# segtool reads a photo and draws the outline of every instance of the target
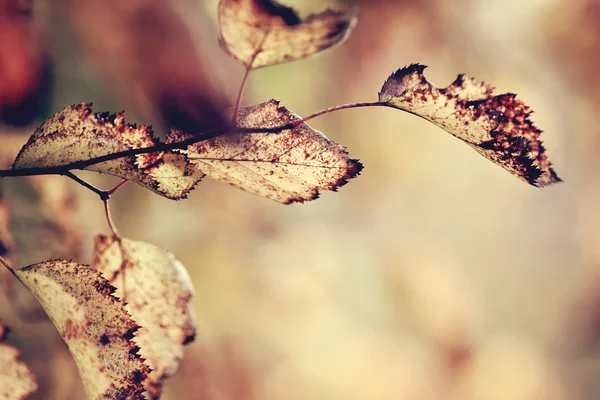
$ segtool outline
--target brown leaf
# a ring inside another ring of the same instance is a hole
[[[33,176],[20,179],[7,179],[0,181],[0,189],[10,215],[7,227],[11,238],[5,237],[10,245],[8,259],[12,265],[23,266],[51,258],[63,258],[78,257],[82,247],[82,232],[76,207],[77,203],[67,180],[58,176]],[[34,321],[46,318],[46,314],[30,292],[20,285],[15,285],[13,279],[5,280],[7,298],[13,309],[23,320]]]
[[[220,180],[247,191],[286,204],[317,199],[320,190],[335,190],[360,173],[362,166],[359,161],[350,158],[345,149],[308,125],[303,123],[291,130],[284,130],[279,133],[233,134],[222,136],[189,146],[185,152],[190,162],[209,177]],[[237,124],[243,128],[275,128],[296,120],[301,119],[284,107],[280,107],[278,101],[272,100],[264,103],[240,109]],[[167,140],[172,141],[184,140],[189,135],[173,130]]]
[[[167,126],[174,126],[192,133],[213,129],[222,129],[228,126],[229,120],[224,117],[223,109],[220,105],[225,103],[225,99],[214,83],[212,71],[203,60],[208,57],[200,49],[182,15],[192,13],[196,23],[202,23],[206,19],[202,12],[202,7],[188,7],[184,10],[180,9],[184,2],[168,0],[62,0],[64,11],[85,53],[94,63],[109,85],[147,118],[157,113]]]
[[[88,398],[93,399],[109,398],[114,399],[143,399],[143,382],[150,370],[137,353],[138,349],[132,339],[138,327],[125,310],[121,302],[112,295],[114,289],[95,269],[67,260],[52,260],[15,270],[16,276],[32,293],[44,308],[68,346],[77,364]]]
[[[459,75],[451,85],[445,88],[437,88],[427,81],[423,74],[426,65],[413,64],[392,74],[384,84],[379,95],[379,100],[392,107],[423,117],[468,144],[485,157],[504,168],[522,180],[534,186],[544,187],[561,181],[553,169],[550,161],[545,154],[545,149],[539,139],[541,132],[530,119],[532,111],[512,93],[493,95],[494,87],[464,75]]]
[[[169,252],[150,244],[124,238],[120,240],[107,236],[97,236],[95,242],[95,266],[109,281],[112,285],[119,287],[115,294],[127,299],[126,309],[142,328],[136,333],[135,342],[140,348],[140,353],[152,371],[143,385],[152,399],[159,399],[164,381],[175,373],[183,356],[183,346],[195,338],[194,311],[190,303],[195,289],[184,266]]]
[[[65,166],[72,163],[122,151],[153,146],[158,143],[149,127],[131,125],[124,122],[124,112],[114,115],[93,113],[89,104],[79,104],[70,106],[54,115],[38,128],[18,155],[12,167],[14,169]],[[167,198],[176,199],[184,198],[202,176],[194,173],[188,166],[183,156],[172,153],[166,157],[160,152],[116,159],[88,166],[86,170],[97,171],[130,180]]]
[[[16,348],[8,344],[4,343],[10,330],[0,321],[0,398],[8,400],[24,400],[31,394],[35,392],[38,388],[35,378],[26,364],[18,360],[19,352]]]
[[[226,52],[250,69],[254,69],[305,58],[341,43],[347,38],[359,19],[355,8],[342,12],[328,10],[319,14],[311,15],[302,21],[293,9],[284,6],[273,0],[221,0],[219,6],[220,42]]]

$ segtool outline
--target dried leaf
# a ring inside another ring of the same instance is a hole
[[[189,146],[185,152],[190,162],[209,177],[220,180],[247,191],[283,203],[302,202],[317,199],[320,190],[335,190],[352,178],[358,175],[362,168],[360,162],[349,157],[344,148],[303,122],[296,128],[278,133],[240,134],[225,135]],[[272,100],[264,103],[240,109],[237,124],[243,128],[275,128],[296,120],[301,119],[284,107],[280,107],[278,101]],[[178,141],[188,138],[187,134],[173,130],[167,140]]]
[[[192,133],[202,132],[206,130],[227,128],[229,120],[225,118],[222,105],[226,103],[225,97],[216,86],[211,69],[206,64],[205,59],[209,57],[200,49],[183,17],[184,12],[197,23],[202,23],[206,18],[201,7],[184,7],[186,2],[166,0],[62,0],[63,9],[85,53],[93,62],[106,81],[118,94],[127,99],[145,119],[157,114],[167,126],[174,126]]]
[[[9,329],[0,322],[0,398],[8,400],[23,400],[38,389],[37,383],[28,366],[22,362],[18,360],[19,351],[11,345],[4,343],[6,339]]]
[[[145,170],[153,181],[152,185],[153,191],[171,199],[185,199],[187,195],[205,175],[205,174],[193,167],[184,155],[171,152],[164,152],[159,163]]]
[[[18,155],[12,167],[13,169],[66,166],[68,164],[122,151],[153,146],[158,143],[149,127],[131,125],[124,122],[124,113],[114,115],[93,113],[89,104],[79,104],[70,106],[54,115],[38,128]],[[202,177],[191,170],[182,156],[173,154],[165,157],[163,152],[143,154],[132,157],[125,157],[88,166],[86,170],[96,171],[116,176],[133,181],[167,198],[182,199]]]
[[[302,21],[293,9],[286,7],[273,0],[221,0],[219,7],[220,43],[226,52],[250,69],[255,69],[305,58],[341,43],[347,38],[359,19],[355,8],[342,12],[328,10],[319,14],[311,15]]]
[[[132,340],[135,332],[139,327],[130,317],[119,300],[112,295],[114,288],[95,269],[67,260],[52,260],[15,270],[16,276],[32,293],[44,308],[68,346],[77,364],[83,384],[89,399],[107,398],[112,399],[142,399],[143,387],[142,382],[149,373],[149,369],[137,353],[138,349]]]
[[[108,279],[111,284],[119,288],[115,294],[127,299],[126,309],[142,328],[136,333],[135,342],[140,348],[140,353],[152,371],[143,385],[152,399],[159,399],[164,381],[175,373],[183,356],[183,346],[195,338],[194,311],[190,302],[195,291],[188,273],[184,266],[170,253],[154,245],[124,238],[120,240],[109,236],[97,236],[95,242],[95,266]]]
[[[413,64],[392,74],[384,84],[379,95],[379,100],[392,107],[400,109],[424,118],[467,143],[486,158],[499,165],[529,184],[540,187],[547,186],[561,181],[553,169],[550,161],[545,154],[545,149],[539,139],[541,132],[530,119],[532,111],[512,93],[493,95],[494,87],[461,74],[451,85],[445,88],[437,88],[427,81],[423,74],[426,65]]]

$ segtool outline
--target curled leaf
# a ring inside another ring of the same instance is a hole
[[[362,166],[359,161],[351,158],[342,146],[330,140],[322,133],[303,123],[296,128],[284,130],[278,133],[232,134],[190,145],[184,153],[188,155],[190,162],[209,177],[226,182],[244,190],[286,204],[317,199],[320,190],[335,190],[360,173]],[[271,100],[264,103],[240,109],[237,124],[243,128],[275,128],[300,119],[297,115],[279,105],[279,101]],[[167,140],[178,141],[188,138],[187,134],[173,130]]]
[[[135,342],[140,348],[140,353],[152,371],[144,383],[145,388],[152,399],[159,399],[164,380],[176,373],[183,355],[183,346],[195,338],[194,311],[190,303],[194,290],[191,280],[184,266],[170,253],[154,245],[124,238],[120,240],[110,236],[97,236],[95,242],[95,267],[102,272],[112,285],[119,287],[117,295],[126,296],[126,309],[142,328],[136,333]]]
[[[465,142],[485,157],[504,168],[522,180],[532,185],[540,187],[547,186],[561,181],[553,169],[540,139],[541,132],[530,119],[532,111],[512,93],[493,95],[494,87],[461,74],[452,84],[445,88],[437,88],[427,81],[422,72],[427,66],[416,64],[397,70],[384,84],[379,95],[379,101],[389,106],[406,111],[426,119]]]
[[[165,197],[173,199],[183,198],[202,177],[191,170],[182,156],[172,153],[168,156],[160,152],[120,158],[82,167],[68,165],[114,153],[153,146],[158,143],[149,127],[131,125],[124,122],[124,112],[114,115],[93,113],[89,103],[70,106],[54,115],[38,128],[21,150],[12,166],[13,169],[59,167],[63,166],[67,169],[82,169],[101,172],[132,181]]]
[[[18,360],[19,352],[16,348],[4,342],[10,329],[0,322],[0,398],[8,400],[23,400],[38,389],[37,383],[28,366],[22,362]]]
[[[358,20],[356,8],[341,12],[330,10],[301,19],[293,9],[284,6],[273,0],[221,0],[219,6],[220,42],[226,52],[250,69],[255,69],[301,59],[317,53],[341,43],[347,38]]]
[[[76,362],[86,392],[89,399],[142,399],[143,387],[142,383],[148,374],[149,369],[137,353],[138,348],[132,340],[138,327],[125,310],[122,304],[113,294],[114,288],[95,269],[67,260],[52,260],[13,271],[19,280],[30,290],[44,308],[46,312],[67,344]]]

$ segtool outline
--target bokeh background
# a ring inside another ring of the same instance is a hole
[[[600,3],[596,0],[367,0],[359,2],[362,18],[347,43],[311,59],[255,71],[251,77],[243,103],[258,103],[274,97],[301,116],[340,103],[374,100],[388,74],[412,62],[426,63],[428,80],[445,87],[462,71],[497,86],[499,92],[514,92],[535,110],[534,118],[557,171],[566,182],[543,190],[528,186],[443,131],[418,118],[389,109],[346,110],[314,119],[310,124],[344,146],[365,164],[364,172],[337,193],[325,193],[315,202],[285,206],[206,179],[185,201],[170,202],[134,185],[127,185],[111,199],[116,224],[123,235],[169,248],[187,267],[196,286],[197,338],[188,348],[178,374],[167,383],[164,399],[240,400],[435,399],[468,400],[577,400],[600,399],[600,81],[596,73],[600,52]],[[17,242],[16,265],[24,265],[67,253],[81,262],[90,262],[93,234],[108,231],[98,197],[62,177],[2,180],[1,192],[11,205],[11,225]],[[33,71],[46,71],[37,98],[40,120],[72,103],[93,102],[96,111],[128,110],[128,120],[153,124],[160,135],[161,123],[141,107],[126,85],[114,90],[100,65],[80,45],[81,30],[71,29],[68,1],[34,1],[32,32],[42,32],[25,66],[38,65]],[[83,399],[82,389],[68,351],[49,322],[14,282],[3,276],[7,294],[0,302],[0,318],[13,327],[11,338],[39,379],[40,389],[33,399]],[[209,71],[210,83],[233,99],[244,71],[217,46],[216,0],[177,2]],[[0,147],[18,149],[39,122],[0,126]],[[305,14],[327,7],[323,1],[285,1]],[[107,188],[119,180],[83,173],[82,177]],[[9,28],[0,37],[5,50]]]

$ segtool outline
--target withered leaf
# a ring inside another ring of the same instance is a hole
[[[330,140],[322,133],[303,123],[297,127],[276,133],[232,134],[219,137],[189,146],[185,153],[192,164],[208,176],[214,179],[220,180],[247,191],[286,204],[317,199],[320,190],[335,190],[352,178],[358,175],[362,168],[361,162],[351,158],[342,146]],[[300,119],[297,115],[279,105],[279,101],[271,100],[257,105],[241,108],[238,117],[238,126],[245,128],[275,128]],[[178,141],[186,139],[187,135],[179,131],[172,130],[167,140]]]
[[[221,0],[219,4],[220,43],[226,52],[250,69],[255,69],[301,59],[312,55],[341,43],[347,38],[359,19],[355,8],[341,12],[329,10],[318,14],[311,15],[302,21],[293,9],[284,6],[273,0]]]
[[[150,370],[137,353],[138,349],[133,341],[134,334],[139,327],[131,318],[119,300],[113,296],[114,288],[95,269],[67,260],[53,260],[14,270],[17,277],[32,293],[44,308],[46,312],[67,344],[76,362],[84,387],[89,399],[143,399],[143,382]]]
[[[195,338],[194,311],[190,303],[195,288],[184,266],[170,253],[156,246],[146,243],[123,238],[119,240],[111,236],[97,236],[95,242],[95,267],[117,288],[116,296],[126,296],[126,309],[141,327],[134,340],[140,348],[140,353],[152,371],[144,383],[145,388],[152,399],[159,399],[164,381],[176,372],[183,354],[183,346]]]
[[[426,66],[414,64],[399,70],[392,74],[384,84],[379,95],[379,100],[389,106],[403,110],[426,119],[465,142],[485,157],[504,168],[522,180],[534,186],[544,187],[561,181],[553,169],[540,139],[541,132],[533,123],[530,118],[532,111],[512,93],[493,95],[494,87],[467,76],[460,74],[453,83],[445,88],[437,88],[427,81],[423,73]]]
[[[13,169],[66,166],[71,163],[82,161],[118,152],[153,146],[159,143],[149,127],[131,125],[124,122],[124,112],[114,115],[93,113],[90,104],[79,104],[70,106],[57,113],[40,126],[21,150],[12,166]],[[162,152],[158,152],[116,159],[89,166],[83,169],[109,174],[133,181],[167,198],[176,199],[184,198],[202,176],[194,173],[182,156],[172,153],[167,156]]]
[[[37,383],[28,366],[22,362],[18,360],[19,352],[16,348],[8,344],[4,343],[6,339],[9,330],[0,320],[0,399],[13,400],[23,400],[38,389]]]

